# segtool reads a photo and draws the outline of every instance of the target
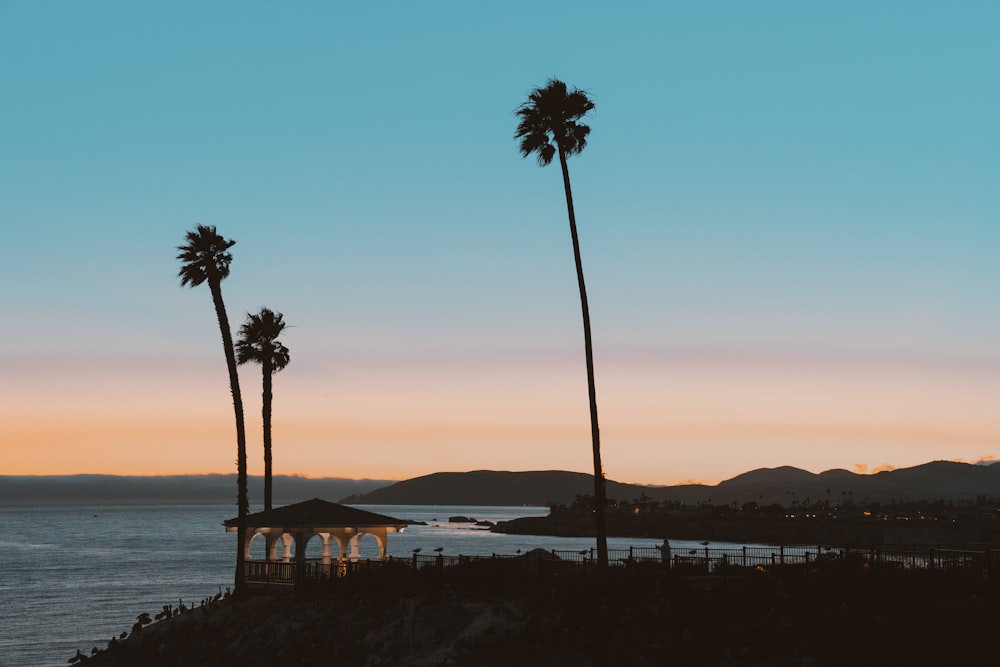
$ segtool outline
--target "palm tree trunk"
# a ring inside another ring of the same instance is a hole
[[[248,497],[246,438],[243,407],[238,375],[235,351],[227,314],[222,297],[220,279],[209,279],[209,283],[220,327],[227,364],[235,414],[237,434],[238,503],[238,529],[236,569],[234,583],[234,593],[238,595],[242,593],[245,571],[246,520],[249,508]]]
[[[267,512],[272,509],[272,453],[271,444],[272,385],[273,369],[269,359],[265,359],[262,365],[263,381],[262,406],[264,461],[264,508]]]
[[[606,498],[605,483],[601,458],[593,356],[593,350],[589,309],[584,277],[569,175],[566,156],[560,147],[559,155],[563,178],[581,302],[584,332],[592,437],[594,476],[595,520],[595,531],[597,543],[597,564],[600,569],[608,568],[608,554],[605,515]]]

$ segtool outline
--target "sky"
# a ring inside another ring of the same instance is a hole
[[[180,287],[176,248],[197,224],[212,225],[236,243],[223,294],[233,328],[263,305],[284,314],[291,363],[274,378],[274,473],[382,479],[464,470],[593,470],[580,306],[560,171],[521,157],[513,136],[518,105],[553,76],[586,91],[595,104],[588,147],[569,161],[592,319],[604,469],[610,480],[648,484],[715,483],[749,470],[777,466],[869,472],[945,459],[973,462],[1000,456],[1000,313],[996,297],[1000,243],[1000,80],[1000,6],[993,2],[584,2],[46,2],[0,1],[0,270],[4,319],[0,360],[1,474],[185,474],[235,471],[235,424],[218,324],[207,287]],[[262,472],[259,366],[241,366],[251,474]]]

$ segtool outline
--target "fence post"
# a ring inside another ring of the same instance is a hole
[[[742,566],[745,568],[747,565],[747,549],[745,545],[742,548]]]
[[[785,564],[784,551],[784,545],[780,545],[780,562],[783,566]]]

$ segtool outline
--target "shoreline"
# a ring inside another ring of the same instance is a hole
[[[765,517],[744,518],[724,518],[667,514],[624,514],[609,512],[606,516],[608,537],[642,539],[646,538],[740,543],[749,544],[851,546],[914,545],[924,546],[986,544],[1000,545],[1000,521],[931,521]],[[525,517],[497,523],[491,530],[502,534],[562,537],[594,537],[593,519],[588,515],[562,511],[543,517]]]

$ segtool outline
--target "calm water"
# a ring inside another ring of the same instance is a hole
[[[0,667],[63,665],[80,649],[89,654],[91,646],[105,647],[111,637],[131,628],[140,612],[156,613],[166,604],[195,603],[232,585],[236,535],[225,532],[221,522],[235,515],[233,506],[125,506],[0,508],[4,556],[0,579]],[[442,546],[444,555],[511,554],[536,548],[579,551],[594,546],[593,539],[495,534],[468,524],[450,524],[447,518],[457,515],[492,521],[547,514],[547,508],[513,507],[396,506],[358,506],[397,518],[429,522],[389,536],[389,555],[407,556],[418,547],[425,553]],[[656,545],[658,540],[611,538],[609,547]],[[362,557],[375,555],[375,538],[366,537],[361,544]],[[319,556],[318,540],[310,541],[306,556]],[[671,540],[677,549],[695,548],[697,544]],[[252,552],[255,558],[264,548],[255,542]]]

